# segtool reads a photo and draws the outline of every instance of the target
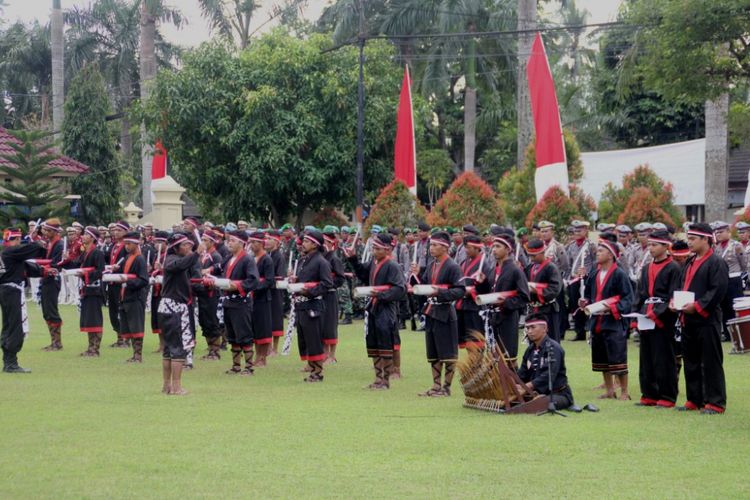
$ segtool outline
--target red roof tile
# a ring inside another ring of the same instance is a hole
[[[84,164],[66,156],[63,155],[50,162],[50,166],[56,167],[67,173],[75,174],[88,173],[91,169]],[[14,151],[9,145],[9,143],[19,143],[13,136],[11,136],[5,128],[0,127],[0,155],[9,155],[14,153]],[[0,157],[0,165],[9,165],[8,161]]]

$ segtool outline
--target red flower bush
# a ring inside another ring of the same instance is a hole
[[[488,227],[492,223],[501,224],[504,220],[504,215],[497,195],[488,184],[475,174],[471,172],[465,172],[454,181],[449,188],[435,205],[428,217],[428,222],[434,226],[459,226],[470,223],[482,228]]]

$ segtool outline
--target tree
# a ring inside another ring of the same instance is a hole
[[[399,228],[414,227],[420,222],[425,220],[427,213],[425,209],[402,181],[397,179],[392,181],[382,189],[375,202],[371,212],[366,221],[364,230],[365,234],[369,234],[370,228],[376,224],[386,228],[390,226]]]
[[[431,149],[420,151],[417,166],[417,172],[418,176],[424,183],[427,189],[430,209],[432,208],[436,200],[452,177],[452,163],[446,151],[442,149]]]
[[[240,55],[218,43],[205,44],[186,57],[181,72],[160,72],[156,80],[152,97],[145,105],[145,118],[154,136],[160,137],[171,156],[176,177],[206,210],[218,206],[229,219],[247,212],[265,221],[270,215],[276,224],[292,216],[300,223],[303,212],[333,205],[346,210],[353,207],[356,130],[351,124],[356,122],[357,50],[349,48],[323,54],[322,50],[332,46],[329,37],[315,34],[304,40],[292,37],[282,28],[257,39]],[[366,92],[365,195],[371,196],[390,180],[393,172],[393,143],[395,135],[395,114],[402,71],[390,61],[393,53],[387,42],[369,43],[366,50],[370,70],[365,80]]]
[[[628,200],[624,210],[617,218],[617,224],[626,224],[632,227],[642,221],[658,221],[676,228],[681,222],[681,218],[675,220],[664,208],[664,202],[662,193],[655,192],[646,187],[642,186],[634,189],[632,194]]]
[[[170,21],[179,27],[184,22],[179,11],[168,8],[162,0],[140,0],[140,30],[139,49],[140,75],[140,98],[145,101],[150,95],[152,82],[156,75],[157,68],[156,51],[155,45],[157,41],[157,24],[161,21]],[[148,214],[152,210],[151,201],[151,172],[153,156],[153,146],[142,139],[141,146],[142,174],[141,178],[142,190],[142,202],[144,213]],[[145,124],[140,129],[145,130]]]
[[[259,4],[253,0],[198,0],[203,15],[209,22],[211,29],[222,37],[231,42],[240,49],[244,49],[248,46],[250,38],[250,25],[253,15]]]
[[[30,117],[42,126],[46,126],[50,117],[50,98],[52,81],[50,35],[48,28],[35,22],[28,27],[19,21],[5,29],[0,38],[0,90],[7,92],[0,107],[0,112],[4,125],[13,128],[22,126],[24,120]]]
[[[658,206],[662,212],[668,216],[668,220],[674,225],[682,224],[683,219],[681,212],[675,205],[672,185],[665,182],[659,177],[646,165],[641,165],[623,177],[621,188],[615,187],[611,182],[606,185],[601,197],[598,209],[599,221],[613,222],[619,220],[629,205],[631,205],[630,214],[636,210],[637,205],[632,205],[631,201],[638,191],[641,202],[651,200],[643,194],[643,189],[653,194],[652,198],[658,201]],[[655,219],[642,218],[634,223],[650,220],[662,220],[661,218]]]
[[[461,226],[467,223],[471,223],[479,227],[488,227],[492,224],[500,224],[504,222],[504,215],[497,195],[488,184],[472,172],[465,172],[454,181],[449,188],[436,204],[428,216],[428,223],[437,226]]]
[[[565,235],[566,229],[572,220],[577,219],[588,220],[588,214],[581,212],[578,206],[572,198],[568,196],[558,186],[552,186],[533,207],[526,217],[524,224],[526,227],[530,227],[536,222],[543,220],[552,221],[555,225],[557,236],[561,238]]]
[[[533,142],[526,150],[524,168],[517,170],[511,170],[505,173],[498,183],[498,189],[503,208],[510,223],[517,227],[523,225],[527,216],[536,204],[536,198],[534,182],[536,169],[535,148]],[[583,167],[578,146],[574,135],[565,128],[563,132],[567,163],[569,181],[571,185],[575,185],[583,176]]]
[[[63,203],[64,195],[59,189],[59,185],[44,181],[62,172],[59,168],[49,165],[58,157],[52,150],[51,133],[43,130],[18,130],[8,131],[15,140],[7,143],[14,152],[10,154],[0,154],[0,172],[11,179],[10,185],[6,184],[0,195],[0,201],[8,205],[0,214],[0,220],[6,227],[19,223],[27,224],[30,220],[44,219],[65,214],[67,210]]]
[[[723,218],[727,207],[728,165],[728,131],[729,89],[747,79],[750,74],[750,45],[747,40],[747,26],[750,21],[750,12],[746,0],[717,0],[710,2],[699,0],[638,0],[633,2],[626,18],[632,25],[640,26],[639,41],[630,51],[644,67],[645,82],[668,97],[683,97],[695,103],[705,103],[706,138],[705,215],[710,220]]]
[[[71,83],[70,90],[65,106],[65,118],[62,129],[63,149],[64,154],[89,166],[91,170],[88,174],[76,177],[73,181],[74,192],[82,194],[82,212],[85,223],[92,224],[115,220],[119,216],[120,184],[115,153],[113,132],[106,120],[110,107],[103,76],[95,66],[91,65],[84,68]]]
[[[64,49],[63,26],[63,17],[61,7],[61,0],[53,0],[51,19],[51,41],[53,96],[53,129],[58,135],[62,127],[64,116]]]

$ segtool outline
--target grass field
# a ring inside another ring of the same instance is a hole
[[[496,415],[462,408],[462,393],[456,376],[452,398],[429,399],[416,397],[431,381],[421,334],[403,331],[403,380],[394,382],[390,391],[376,392],[361,389],[373,378],[363,347],[361,321],[342,329],[338,365],[326,368],[324,384],[303,384],[298,356],[274,358],[251,378],[223,375],[230,361],[196,362],[196,369],[185,374],[184,385],[192,394],[182,398],[161,395],[161,366],[154,335],[147,338],[142,366],[123,363],[130,351],[103,347],[101,359],[79,358],[86,345],[85,335],[77,333],[77,315],[73,307],[64,307],[63,352],[47,353],[40,350],[49,341],[37,306],[31,306],[32,332],[20,356],[21,365],[34,369],[32,375],[0,375],[0,498],[139,497],[143,498],[250,497],[561,497],[604,498],[745,497],[750,494],[749,472],[750,356],[725,356],[729,411],[720,417],[634,407],[632,402],[603,401],[599,413],[569,414],[568,418]],[[564,342],[571,385],[578,405],[594,400],[600,377],[591,371],[587,344]],[[629,344],[633,397],[637,397],[637,344]],[[105,343],[113,342],[113,333],[106,331]]]

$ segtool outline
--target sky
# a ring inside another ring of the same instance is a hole
[[[161,27],[165,37],[173,43],[188,47],[195,46],[210,38],[210,31],[206,21],[202,18],[197,0],[167,0],[168,4],[179,9],[188,20],[188,25],[179,30],[170,26]],[[18,20],[29,21],[34,19],[47,20],[51,9],[52,0],[5,0],[8,6],[4,8],[3,18],[11,22]],[[584,8],[590,12],[590,23],[596,23],[614,20],[621,0],[577,0],[576,4],[579,9]],[[260,0],[261,8],[253,20],[251,31],[257,28],[269,19],[274,5],[281,2],[277,0]],[[329,0],[307,0],[304,12],[305,17],[311,20],[317,19]],[[69,8],[75,5],[80,6],[87,6],[91,0],[61,0],[63,9]],[[261,32],[274,26],[273,20],[261,28]],[[548,10],[556,4],[552,1]]]

